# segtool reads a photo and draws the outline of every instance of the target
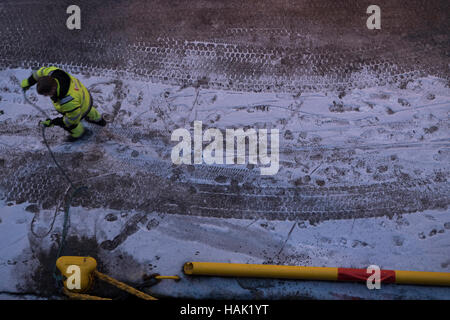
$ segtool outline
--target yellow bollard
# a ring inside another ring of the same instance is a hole
[[[63,292],[71,298],[86,300],[111,300],[103,298],[80,293],[90,290],[94,281],[94,276],[118,288],[145,300],[159,300],[126,284],[104,274],[96,270],[97,264],[96,260],[91,257],[64,256],[57,259],[56,266],[66,278],[64,281],[64,288]],[[159,276],[163,279],[170,279],[179,280],[179,276]],[[79,284],[79,288],[73,288],[75,283],[77,287]]]

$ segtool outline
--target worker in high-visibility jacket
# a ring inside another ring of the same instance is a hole
[[[56,67],[43,67],[33,72],[31,76],[21,82],[21,87],[26,91],[32,86],[37,83],[37,92],[42,95],[50,97],[56,110],[64,116],[39,122],[48,127],[56,125],[61,127],[70,133],[69,141],[74,141],[83,136],[86,131],[81,122],[82,119],[101,126],[105,126],[106,122],[101,115],[93,105],[92,97],[87,89],[78,79],[66,72]]]

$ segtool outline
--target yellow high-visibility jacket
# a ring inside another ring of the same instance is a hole
[[[62,70],[53,66],[48,67],[43,67],[33,72],[31,76],[27,79],[30,86],[34,85],[41,76],[50,76],[57,81],[57,96],[51,97],[54,107],[59,113],[63,115],[63,123],[68,128],[74,128],[88,112],[92,103],[90,94],[86,88],[77,78]]]

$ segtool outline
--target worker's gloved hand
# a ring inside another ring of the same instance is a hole
[[[23,80],[22,79],[21,85],[22,89],[24,90],[22,91],[27,91],[30,87],[28,80],[28,78]]]
[[[63,119],[62,117],[57,117],[59,118],[49,119],[49,118],[44,121],[40,121],[39,124],[47,127],[51,127],[55,125],[60,127],[65,128],[64,126]]]
[[[63,121],[63,117],[58,117],[51,120],[51,125],[55,125],[61,127],[61,128],[65,128],[64,122]]]
[[[51,119],[47,119],[44,121],[39,121],[39,125],[45,126],[46,127],[51,127],[53,126],[52,121]]]

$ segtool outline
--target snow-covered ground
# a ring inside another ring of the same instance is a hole
[[[233,177],[204,175],[206,164],[198,175],[182,165],[178,176],[174,177],[170,154],[175,143],[170,141],[171,132],[178,128],[193,129],[193,120],[203,121],[204,128],[275,128],[280,130],[280,170],[273,178],[261,177],[257,166],[217,166],[213,168],[240,169],[245,179],[237,183],[240,188],[244,182],[263,188],[314,188],[321,191],[326,210],[316,220],[313,213],[302,217],[302,209],[293,210],[288,204],[280,203],[280,212],[285,205],[287,214],[270,217],[270,206],[254,197],[253,201],[265,214],[204,214],[188,214],[180,208],[168,213],[122,206],[97,207],[93,204],[71,208],[70,255],[89,254],[96,258],[105,273],[129,283],[139,284],[144,274],[180,275],[182,281],[165,280],[148,290],[155,295],[172,297],[258,299],[303,298],[337,299],[358,298],[381,299],[450,299],[450,288],[384,285],[381,290],[370,291],[362,284],[262,279],[233,279],[189,277],[182,274],[184,262],[198,261],[362,268],[374,264],[386,269],[450,272],[450,219],[448,185],[450,150],[449,132],[450,89],[445,81],[432,77],[421,78],[402,88],[392,85],[335,92],[286,94],[221,91],[199,87],[178,87],[110,76],[96,77],[76,75],[89,88],[101,112],[114,120],[103,130],[87,125],[95,133],[88,141],[71,145],[63,141],[65,132],[58,128],[47,129],[47,137],[59,160],[83,152],[90,159],[90,179],[101,179],[109,174],[147,173],[170,181],[174,179],[188,185],[233,186]],[[33,161],[12,164],[22,155],[32,154],[49,160],[48,166],[53,166],[36,124],[43,116],[24,101],[18,82],[29,75],[30,70],[10,69],[0,71],[0,154],[2,199],[0,203],[0,298],[53,293],[51,274],[54,249],[60,238],[63,220],[61,209],[53,222],[56,205],[47,205],[28,196],[22,197],[17,174],[33,169]],[[385,183],[394,186],[389,191],[395,200],[396,187],[417,183],[415,181],[428,182],[413,188],[432,194],[431,205],[424,200],[419,211],[397,208],[394,203],[377,203],[382,213],[371,214],[371,202],[383,195],[373,192],[366,200],[357,214],[339,215],[342,203],[333,213],[335,199],[345,187],[369,187]],[[52,184],[66,181],[48,179],[30,187],[24,194],[45,194]],[[56,117],[49,100],[37,95],[34,88],[28,93],[31,100]],[[64,193],[68,186],[63,184],[57,187]],[[163,187],[155,185],[145,185],[150,190]],[[23,175],[32,186],[34,179]],[[97,192],[108,193],[112,186]],[[73,166],[68,170],[78,177]]]

